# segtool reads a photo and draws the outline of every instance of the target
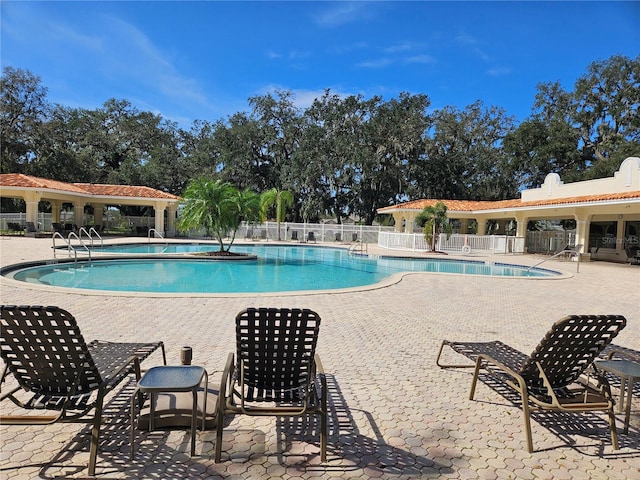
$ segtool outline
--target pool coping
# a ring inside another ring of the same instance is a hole
[[[450,272],[416,272],[412,271],[398,272],[384,278],[376,283],[361,286],[333,289],[299,290],[260,292],[142,292],[73,288],[31,283],[13,279],[13,274],[21,269],[55,264],[76,262],[76,258],[52,258],[11,264],[0,268],[0,284],[42,291],[101,296],[107,295],[123,297],[146,298],[168,298],[172,297],[189,298],[234,298],[250,296],[267,297],[275,295],[286,297],[305,295],[347,294],[381,289],[398,283],[408,275],[440,275],[469,276],[469,274]],[[96,262],[117,260],[172,259],[194,261],[245,261],[258,259],[252,256],[227,258],[191,255],[187,252],[178,254],[101,254],[91,260]],[[416,260],[415,259],[445,262],[451,261],[522,268],[534,268],[519,264],[493,261],[452,258],[440,258],[426,259],[422,257],[398,256],[373,254],[367,256],[378,258]],[[534,269],[555,273],[548,276],[505,276],[474,274],[474,277],[498,279],[509,281],[520,280],[559,280],[573,277],[573,273],[536,267]],[[342,247],[321,245],[304,245],[313,248],[319,247],[339,249]],[[273,244],[273,246],[292,246],[284,244]],[[83,257],[82,261],[87,263],[88,259]],[[252,246],[257,244],[242,244]]]

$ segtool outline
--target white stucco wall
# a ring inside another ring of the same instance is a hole
[[[521,197],[522,201],[536,201],[590,195],[606,194],[636,191],[640,190],[640,157],[629,157],[624,160],[619,169],[612,177],[565,184],[564,184],[557,173],[551,173],[547,175],[543,184],[540,188],[525,190],[521,192]]]

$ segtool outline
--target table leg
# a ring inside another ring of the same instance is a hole
[[[192,408],[191,429],[191,456],[195,456],[195,445],[196,429],[197,407],[197,397],[198,385],[192,390],[193,402]]]
[[[618,413],[623,412],[623,408],[625,395],[625,388],[627,385],[627,378],[625,377],[620,377],[620,397],[617,408]]]
[[[139,391],[137,388],[131,398],[131,407],[130,411],[131,419],[130,444],[130,458],[132,461],[134,457],[135,425],[135,405],[137,394]]]
[[[625,416],[623,434],[628,434],[630,419],[630,415],[632,399],[632,395],[635,382],[639,378],[633,377],[629,377],[627,385],[627,403],[626,405]]]
[[[206,421],[207,403],[208,381],[208,374],[205,369],[204,374],[204,391],[203,396],[202,419],[202,430],[203,432],[206,428]]]
[[[154,429],[155,408],[154,393],[155,392],[151,392],[149,393],[150,397],[150,405],[149,420],[148,425],[149,423],[149,430],[151,433]]]

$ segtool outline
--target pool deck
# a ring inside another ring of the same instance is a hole
[[[164,340],[169,363],[178,364],[181,346],[193,346],[193,363],[204,366],[215,389],[228,353],[234,350],[234,320],[236,313],[249,306],[304,307],[317,311],[322,319],[318,348],[328,378],[330,405],[328,460],[323,464],[319,461],[318,436],[314,421],[307,424],[282,418],[238,416],[225,421],[222,464],[213,463],[214,431],[197,432],[196,456],[189,458],[190,440],[188,430],[138,432],[135,460],[129,461],[128,403],[134,381],[108,399],[97,462],[97,478],[198,478],[305,479],[310,478],[577,479],[640,479],[640,399],[635,394],[629,435],[622,435],[622,414],[617,414],[620,450],[612,450],[607,422],[602,414],[558,415],[533,415],[532,428],[535,453],[527,453],[519,406],[480,381],[474,401],[467,400],[472,375],[469,370],[441,370],[434,362],[442,339],[469,341],[501,340],[528,354],[555,321],[568,314],[622,314],[629,322],[613,343],[640,351],[640,267],[600,262],[580,262],[578,274],[576,262],[552,260],[542,265],[568,273],[561,279],[499,278],[442,274],[408,274],[389,286],[344,292],[320,292],[315,294],[158,297],[73,293],[33,288],[0,278],[0,293],[2,304],[58,305],[75,315],[87,340],[138,341]],[[0,479],[87,478],[89,427],[78,423],[47,426],[0,426]],[[1,237],[0,246],[1,265],[53,257],[50,238]],[[539,263],[545,257],[529,255],[470,256],[477,259],[527,265]],[[369,254],[395,254],[370,246]],[[160,362],[157,354],[142,365],[148,367]],[[3,401],[3,414],[13,409]]]

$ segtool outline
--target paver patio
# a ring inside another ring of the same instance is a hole
[[[87,340],[139,341],[164,340],[169,362],[178,364],[181,346],[193,346],[193,363],[207,367],[210,384],[217,385],[228,352],[234,351],[234,316],[247,306],[308,307],[322,316],[318,352],[328,375],[330,408],[328,462],[320,464],[318,426],[298,419],[241,416],[226,420],[222,463],[213,463],[214,430],[198,433],[195,457],[189,458],[189,430],[139,432],[135,461],[129,461],[128,405],[134,379],[108,401],[97,464],[97,478],[277,478],[288,479],[307,478],[606,479],[640,479],[640,403],[635,395],[629,435],[621,435],[622,415],[617,414],[621,449],[613,451],[606,419],[599,414],[566,415],[534,414],[532,425],[535,453],[527,454],[520,411],[510,398],[480,382],[474,401],[467,400],[472,371],[439,369],[434,362],[441,340],[501,340],[528,354],[554,321],[569,313],[622,314],[629,324],[613,342],[640,351],[640,267],[599,262],[581,263],[579,274],[573,262],[552,261],[545,265],[573,274],[569,278],[545,280],[430,274],[407,274],[396,285],[351,292],[314,294],[153,297],[146,295],[102,295],[33,288],[1,279],[0,290],[2,304],[58,305],[75,315]],[[86,478],[89,446],[89,427],[78,424],[46,426],[0,426],[0,479]],[[0,238],[1,265],[52,257],[50,239],[6,237]],[[526,255],[505,257],[508,262],[532,265],[542,258]],[[159,356],[142,365],[152,366]]]

